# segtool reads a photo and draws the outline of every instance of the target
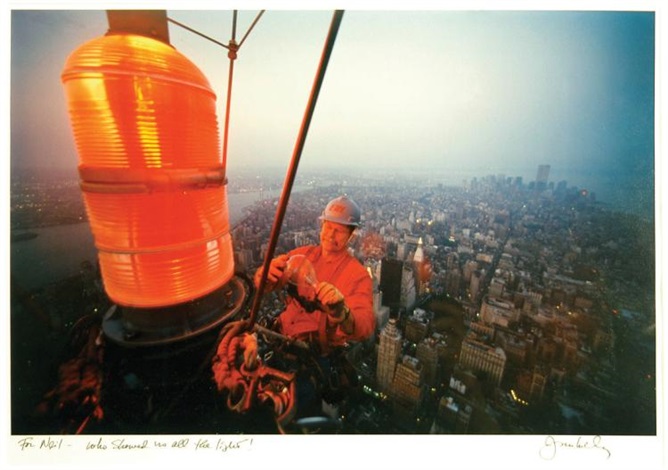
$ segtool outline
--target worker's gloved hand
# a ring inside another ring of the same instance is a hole
[[[318,300],[322,306],[324,312],[328,315],[328,319],[333,323],[340,323],[345,320],[346,308],[343,295],[336,287],[329,283],[324,281],[319,283],[316,289],[316,295]]]
[[[244,335],[242,342],[243,349],[244,365],[248,370],[254,370],[257,368],[259,360],[258,357],[258,347],[257,338],[255,334],[249,334]]]
[[[283,276],[287,264],[288,256],[284,254],[276,257],[271,261],[267,275],[266,285],[270,289],[277,287]],[[260,266],[256,272],[254,278],[254,283],[256,288],[259,288],[259,286],[262,274],[263,266]]]

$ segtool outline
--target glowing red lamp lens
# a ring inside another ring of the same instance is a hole
[[[79,157],[79,171],[85,203],[96,245],[106,292],[113,301],[121,305],[140,307],[168,306],[198,298],[215,290],[230,280],[235,272],[225,184],[215,106],[216,98],[207,80],[198,68],[169,44],[147,37],[130,34],[109,34],[85,44],[73,52],[66,62],[62,75],[72,127]]]

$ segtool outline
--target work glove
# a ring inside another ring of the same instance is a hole
[[[258,365],[258,347],[257,338],[255,334],[251,334],[249,333],[244,336],[242,341],[244,364],[247,370],[255,370]]]
[[[276,257],[270,262],[269,270],[267,276],[266,285],[271,289],[275,288],[283,276],[283,274],[287,264],[288,256],[284,254]],[[254,278],[254,283],[256,288],[259,288],[259,286],[262,274],[263,266],[260,266],[256,272]]]
[[[329,283],[324,281],[319,283],[316,289],[316,296],[331,323],[337,324],[343,322],[345,319],[347,311],[345,304],[343,295],[336,287]]]

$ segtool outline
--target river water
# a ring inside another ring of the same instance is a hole
[[[89,224],[85,223],[71,224],[33,229],[28,232],[37,234],[37,237],[20,241],[12,242],[10,246],[10,266],[12,283],[28,291],[39,288],[56,281],[79,273],[81,262],[87,260],[94,264],[97,262],[97,253]],[[245,209],[261,199],[260,192],[228,193],[228,205],[230,224],[233,225],[243,218]],[[266,190],[261,197],[267,198],[278,197],[279,191],[270,192]]]

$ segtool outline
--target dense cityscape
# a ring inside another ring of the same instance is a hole
[[[345,422],[345,430],[358,433],[463,434],[584,434],[651,435],[656,433],[654,222],[610,209],[586,189],[550,181],[550,165],[539,165],[535,181],[501,175],[480,176],[457,186],[419,177],[347,177],[343,183],[331,184],[332,176],[315,172],[298,177],[299,191],[292,193],[275,252],[280,253],[318,240],[317,218],[327,201],[343,192],[352,196],[363,208],[363,225],[351,248],[373,277],[376,335],[365,343],[351,345],[348,355],[359,377],[358,391],[327,411]],[[50,363],[35,364],[35,355],[59,344],[58,339],[89,309],[103,309],[106,304],[92,260],[82,260],[82,273],[29,293],[12,284],[12,352],[29,366],[12,371],[13,391],[30,382],[29,373],[53,377]],[[51,174],[50,179],[13,177],[11,191],[12,244],[29,243],[30,229],[87,220],[76,178]],[[262,196],[263,192],[281,188],[281,174],[274,178],[251,176],[230,183],[229,192],[259,191],[259,199],[232,228],[237,272],[252,273],[261,265],[276,212],[277,198]],[[263,303],[261,318],[271,318],[282,309],[279,297],[267,296]],[[19,312],[38,312],[44,330],[23,325]],[[44,390],[23,390],[23,403],[37,402]],[[32,344],[40,331],[45,336],[39,345]]]

